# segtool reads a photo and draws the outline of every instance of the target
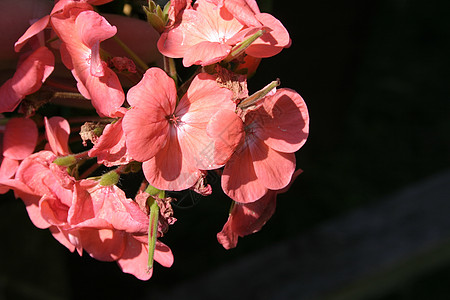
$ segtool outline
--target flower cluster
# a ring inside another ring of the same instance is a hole
[[[144,280],[151,278],[154,260],[167,268],[173,264],[171,249],[159,240],[176,220],[173,215],[171,191],[192,190],[204,196],[212,194],[212,187],[207,181],[208,172],[219,174],[223,192],[232,199],[228,220],[216,238],[227,249],[236,247],[238,238],[258,231],[274,213],[277,194],[285,192],[301,170],[296,170],[295,152],[302,147],[308,136],[309,117],[305,103],[298,93],[288,88],[278,88],[281,82],[277,79],[253,94],[249,94],[246,81],[257,69],[261,59],[275,55],[291,44],[288,32],[280,22],[270,14],[260,12],[256,0],[174,0],[162,8],[151,1],[143,8],[149,22],[128,18],[144,26],[154,40],[156,66],[149,67],[133,48],[117,36],[121,26],[113,25],[93,7],[113,0],[58,0],[49,14],[34,22],[17,41],[14,49],[22,55],[15,74],[0,87],[1,139],[0,194],[12,190],[17,198],[22,199],[33,224],[42,229],[48,228],[56,240],[73,252],[86,253],[101,261],[116,261],[122,270]],[[193,67],[193,75],[181,82],[176,70],[178,58],[185,68]],[[130,176],[143,180],[134,190],[120,182]],[[48,113],[49,109],[59,105],[83,107],[59,113]],[[69,70],[71,78],[57,76]]]

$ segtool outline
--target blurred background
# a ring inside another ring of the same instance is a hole
[[[79,257],[55,241],[48,231],[35,228],[29,220],[22,202],[14,199],[11,194],[0,196],[0,299],[249,299],[444,299],[448,299],[450,292],[450,205],[450,77],[450,32],[450,1],[388,0],[358,1],[267,1],[258,1],[261,11],[271,13],[282,22],[291,34],[292,46],[274,57],[263,60],[256,75],[247,82],[252,93],[278,77],[282,86],[294,89],[302,95],[308,105],[310,116],[310,136],[304,147],[297,152],[297,167],[304,170],[287,193],[279,195],[275,214],[260,232],[240,239],[237,248],[226,251],[215,239],[226,220],[230,203],[217,186],[212,196],[202,198],[185,196],[191,203],[175,209],[176,222],[162,241],[171,247],[175,257],[175,264],[168,270],[156,264],[153,276],[147,283],[121,272],[117,264],[95,261],[86,255]],[[119,12],[124,3],[139,7],[138,1],[118,0],[98,8],[104,12]]]

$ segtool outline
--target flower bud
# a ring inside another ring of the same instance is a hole
[[[148,6],[143,6],[144,12],[145,12],[147,16],[147,20],[154,29],[160,33],[162,33],[168,20],[168,10],[170,6],[170,1],[168,2],[164,8],[165,9],[161,9],[161,6],[155,4],[155,2],[151,0],[149,0],[149,2]]]
[[[53,163],[58,165],[61,166],[69,167],[76,164],[77,162],[77,160],[74,155],[69,155],[67,156],[59,157],[54,160]]]
[[[103,174],[100,179],[99,185],[104,186],[111,186],[115,185],[119,182],[120,176],[117,172],[113,171],[110,171],[110,172]]]

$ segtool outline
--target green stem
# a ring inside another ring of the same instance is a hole
[[[226,63],[229,62],[243,53],[254,41],[260,37],[265,33],[265,29],[261,29],[247,39],[236,45],[232,48],[230,54],[222,61]]]
[[[158,229],[159,206],[158,206],[157,202],[154,197],[150,196],[147,201],[150,209],[149,220],[148,244],[148,270],[153,269],[154,253],[156,245],[156,244]]]
[[[253,105],[268,94],[273,88],[275,88],[280,85],[280,80],[278,79],[274,81],[273,81],[262,89],[253,94],[239,103],[238,107],[242,109]]]
[[[175,60],[172,58],[171,58],[164,56],[164,69],[167,74],[174,80],[176,86],[178,86],[177,74],[176,69]]]
[[[131,57],[135,62],[138,65],[145,71],[145,70],[149,69],[148,65],[140,58],[138,57],[136,53],[129,48],[123,41],[119,39],[117,35],[116,35],[114,36],[113,37],[114,41],[121,47],[122,47],[125,52],[127,52],[127,54],[131,56]]]

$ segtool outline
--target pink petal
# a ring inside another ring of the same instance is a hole
[[[237,246],[238,238],[239,237],[232,229],[230,220],[231,216],[230,215],[228,220],[225,224],[223,228],[217,235],[217,239],[220,244],[226,249],[228,250],[236,247]]]
[[[255,13],[259,13],[259,9],[255,1],[241,0],[228,0],[223,2],[225,6],[233,15],[236,18],[243,24],[249,27],[257,27],[261,25],[257,18],[255,17]]]
[[[150,279],[152,275],[153,269],[148,270],[147,264],[148,260],[148,252],[147,245],[133,238],[132,236],[128,235],[126,239],[126,245],[123,253],[117,262],[122,271],[133,275],[137,278],[141,280],[146,280]]]
[[[35,123],[32,119],[22,118],[13,118],[7,123],[5,133],[3,139],[3,156],[16,160],[22,160],[31,155],[36,147],[38,136],[38,131],[37,127]]]
[[[91,54],[90,69],[91,75],[99,77],[104,76],[104,68],[103,63],[100,57],[99,48],[100,42],[112,37],[117,33],[117,29],[115,26],[111,26],[104,17],[93,11],[82,11],[77,17],[75,23],[75,30],[77,30],[82,42],[89,48],[91,49]]]
[[[11,159],[7,157],[3,157],[0,168],[0,180],[7,179],[9,179],[13,177],[19,165],[19,161],[14,159]],[[0,190],[0,194],[5,193]],[[7,188],[5,192],[9,190],[9,188]]]
[[[275,211],[276,207],[276,201],[277,191],[270,191],[260,199],[252,203],[242,204],[236,203],[231,213],[232,218],[232,222],[231,227],[234,232],[241,237],[257,232],[262,228],[267,221],[271,218]]]
[[[189,67],[192,65],[200,65],[205,66],[213,64],[222,60],[227,57],[231,50],[231,46],[217,42],[203,41],[197,44],[196,44],[191,47],[185,52],[183,60],[183,64],[185,67]]]
[[[222,165],[226,163],[236,149],[244,140],[245,135],[244,130],[244,124],[237,114],[230,110],[226,110],[222,109],[212,116],[206,129],[208,135],[213,139],[214,143],[210,152],[205,151],[205,157],[209,152],[209,160],[214,162],[218,165]]]
[[[156,243],[155,251],[154,256],[154,260],[158,262],[160,264],[165,267],[171,267],[174,261],[174,258],[171,250],[168,246],[157,240]]]
[[[250,150],[246,141],[233,155],[227,163],[224,168],[221,181],[223,190],[229,197],[238,202],[245,203],[253,202],[264,196],[267,192],[267,188],[258,180],[252,162],[252,157],[250,153]]]
[[[0,101],[0,112],[13,112],[20,102],[25,96],[33,93],[39,90],[44,82],[54,69],[54,57],[51,51],[44,47],[40,47],[24,60],[18,67],[13,77],[3,84],[0,88],[0,97],[3,101]]]
[[[196,1],[194,5],[195,10],[201,14],[206,21],[206,23],[200,23],[198,28],[196,29],[203,32],[208,38],[207,40],[217,42],[225,42],[234,35],[240,30],[244,27],[227,9],[218,8],[214,5],[206,1],[200,0],[202,1]]]
[[[138,232],[147,232],[148,228],[148,216],[140,209],[138,204],[130,199],[127,199],[124,192],[115,186],[102,187],[97,184],[92,186],[90,180],[85,180],[75,185],[74,202],[69,212],[69,223],[78,228],[85,227],[91,227],[112,229],[135,233]]]
[[[69,233],[66,231],[61,229],[56,226],[50,226],[49,229],[55,239],[63,245],[72,252],[74,252],[77,247],[73,244],[72,243],[69,237]]]
[[[70,69],[78,83],[78,87],[83,96],[90,98],[94,107],[100,116],[113,117],[124,102],[125,96],[120,82],[116,74],[101,61],[98,50],[99,42],[105,38],[110,37],[115,30],[104,18],[92,11],[92,7],[77,2],[72,5],[68,5],[60,12],[56,12],[52,17],[51,21],[55,31],[58,35],[63,43],[61,48],[63,63]],[[90,31],[83,22],[85,20],[99,31]]]
[[[157,68],[150,68],[145,74],[143,78],[137,85],[130,89],[127,95],[127,101],[134,107],[125,114],[123,122],[123,127],[126,137],[126,143],[129,153],[135,160],[142,161],[146,161],[152,157],[165,145],[169,129],[169,124],[166,118],[174,112],[177,97],[175,85],[172,79],[165,74],[165,72]]]
[[[28,40],[42,31],[48,26],[50,20],[50,16],[46,15],[31,25],[26,31],[17,41],[14,46],[14,48],[15,52],[19,52]]]
[[[121,231],[112,230],[106,229],[86,229],[84,230],[80,230],[80,239],[82,246],[87,253],[92,257],[98,260],[105,261],[112,261],[116,260],[121,257],[124,252],[127,234]]]
[[[172,128],[172,132],[164,148],[159,151],[154,157],[143,163],[142,167],[145,177],[151,185],[159,189],[177,191],[187,189],[194,185],[201,176],[201,172],[194,166],[186,161],[186,160],[183,156],[176,134],[175,129]]]
[[[202,25],[207,23],[203,16],[195,10],[189,9],[185,9],[182,14],[180,23],[178,23],[171,29],[162,33],[157,45],[159,50],[163,55],[174,58],[181,58],[188,49],[194,45],[208,40],[208,34],[207,29],[202,28],[208,25]]]
[[[206,65],[219,61],[224,58],[231,47],[226,45],[227,40],[234,36],[243,26],[225,10],[216,9],[213,4],[204,1],[196,4],[198,11],[187,9],[183,11],[180,22],[175,25],[162,34],[158,44],[158,48],[163,55],[175,58],[185,57],[182,64],[189,66],[195,63]],[[210,42],[210,44],[204,43],[197,47],[196,45],[203,42]],[[195,49],[191,49],[194,45]]]
[[[59,155],[63,156],[69,154],[68,142],[70,133],[70,126],[67,120],[61,117],[56,116],[49,119],[45,116],[44,119],[45,126],[47,139],[52,150],[55,154],[59,156]]]
[[[290,46],[291,42],[289,34],[285,28],[280,21],[271,15],[266,13],[261,13],[256,15],[256,18],[267,28],[267,32],[246,49],[247,54],[255,57],[264,58],[273,56],[279,53],[282,49]]]
[[[40,201],[39,206],[41,213],[42,217],[49,223],[53,225],[65,225],[67,220],[68,207],[64,205],[57,199],[51,195],[43,195]]]
[[[187,162],[197,166],[197,168],[205,170],[218,168],[223,164],[222,160],[218,163],[214,161],[215,158],[210,151],[214,152],[214,142],[212,138],[208,136],[206,129],[210,119],[219,109],[229,110],[232,114],[235,109],[235,104],[231,101],[232,93],[229,89],[218,87],[215,77],[202,73],[194,78],[186,94],[181,100],[175,111],[175,115],[181,116],[181,125],[177,126],[177,132],[180,145],[183,155]]]
[[[275,95],[267,97],[264,102],[263,106],[267,113],[266,117],[261,117],[260,120],[263,120],[262,129],[256,132],[258,136],[269,146],[273,149],[281,152],[292,153],[301,148],[306,141],[309,133],[309,117],[307,108],[305,103],[299,94],[292,90],[283,88],[278,90]],[[260,108],[261,112],[264,109]]]
[[[109,68],[105,68],[105,75],[101,77],[91,76],[87,77],[85,82],[85,86],[89,93],[91,97],[92,104],[100,116],[115,117],[116,114],[125,100],[125,96],[120,82],[116,74]]]
[[[37,195],[27,186],[22,182],[15,179],[11,179],[7,181],[1,181],[0,184],[2,185],[6,185],[10,188],[14,190],[16,198],[21,198],[25,205],[28,215],[34,226],[41,229],[46,229],[51,225],[42,217],[39,206],[39,201],[41,197]]]
[[[253,161],[253,164],[256,175],[261,184],[267,188],[273,190],[278,190],[284,188],[290,181],[295,169],[295,157],[294,153],[284,153],[273,150],[262,141],[256,138],[253,143],[250,143],[250,150]]]

